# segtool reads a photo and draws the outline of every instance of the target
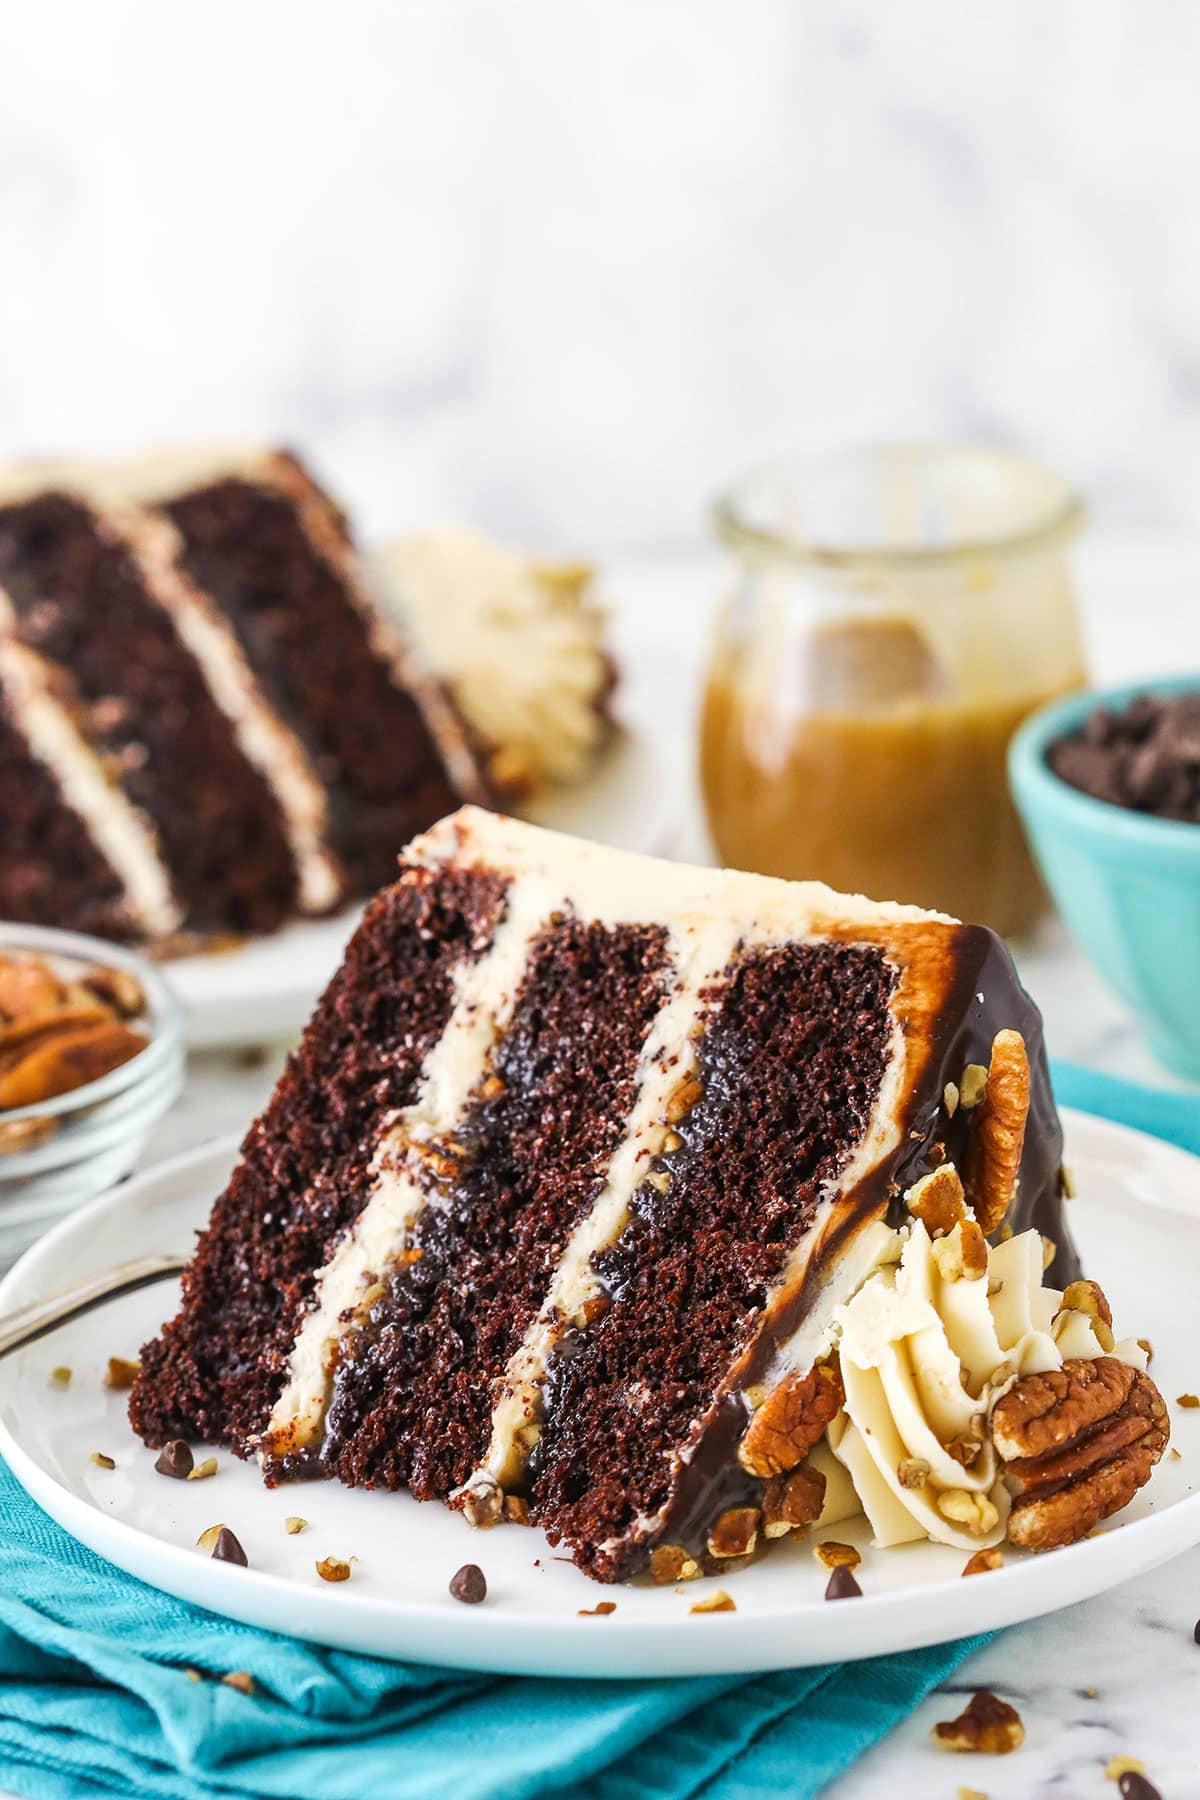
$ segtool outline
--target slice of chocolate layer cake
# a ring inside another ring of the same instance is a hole
[[[257,704],[253,683],[219,621],[175,576],[162,531],[151,518],[102,509],[82,487],[43,485],[39,474],[17,474],[0,490],[0,636],[36,655],[52,677],[33,683],[28,662],[9,656],[3,670],[5,707],[11,727],[41,764],[44,788],[49,781],[126,890],[125,919],[149,936],[270,930],[297,905],[300,888],[320,884],[327,857],[305,819],[305,804],[320,802],[320,788],[293,798],[304,777],[289,767],[289,750]],[[40,922],[76,925],[102,893],[83,895],[69,879],[59,888],[55,847],[67,830],[49,806],[50,836],[28,840],[23,857],[4,858],[7,916],[29,917],[18,896],[39,894]],[[153,877],[145,867],[149,851],[160,867]]]
[[[445,688],[422,671],[406,646],[382,619],[368,595],[345,517],[294,457],[282,451],[252,449],[175,451],[114,472],[122,492],[171,522],[179,569],[219,609],[274,713],[303,746],[326,791],[329,839],[353,894],[369,893],[393,878],[398,854],[407,839],[464,799],[486,804],[493,795],[471,735]]]
[[[181,950],[201,941],[269,931],[296,912],[321,914],[390,880],[403,842],[463,798],[490,799],[473,738],[442,687],[420,673],[368,603],[342,515],[292,457],[254,449],[163,454],[136,464],[27,464],[0,474],[0,645],[13,652],[0,657],[0,777],[14,800],[0,873],[0,913],[157,941]]]
[[[913,909],[840,896],[823,887],[667,864],[600,849],[467,807],[410,845],[397,882],[374,901],[197,1247],[179,1314],[145,1350],[130,1415],[147,1442],[198,1436],[262,1458],[269,1482],[318,1473],[459,1504],[474,1523],[527,1516],[600,1580],[630,1577],[667,1550],[672,1569],[733,1553],[717,1522],[760,1519],[771,1495],[840,1411],[835,1322],[869,1277],[899,1258],[914,1218],[955,1253],[969,1234],[1041,1231],[1061,1286],[1078,1274],[1062,1211],[1061,1143],[1036,1012],[993,933]]]

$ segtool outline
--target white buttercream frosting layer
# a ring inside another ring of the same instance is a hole
[[[425,1156],[450,1144],[484,1071],[488,1057],[510,1018],[532,943],[562,897],[535,876],[510,886],[505,914],[488,949],[480,958],[461,964],[455,975],[453,1007],[446,1028],[426,1059],[414,1100],[388,1124],[374,1152],[367,1203],[317,1278],[313,1301],[290,1355],[287,1379],[264,1434],[263,1449],[276,1456],[307,1447],[319,1439],[332,1389],[333,1363],[345,1338],[362,1327],[384,1277],[405,1249],[413,1224],[426,1205],[437,1204],[426,1178]]]

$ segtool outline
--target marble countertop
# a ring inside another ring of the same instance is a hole
[[[1139,1755],[1166,1800],[1200,1792],[1200,1732],[1193,1708],[1200,1653],[1191,1632],[1200,1610],[1199,1549],[1155,1573],[1083,1605],[1000,1635],[828,1793],[833,1800],[952,1800],[960,1786],[978,1790],[992,1800],[1086,1799],[1116,1795],[1102,1770],[1113,1754]],[[702,620],[720,579],[711,562],[629,565],[613,572],[609,584],[630,714],[654,719],[671,759],[661,773],[679,795],[673,854],[697,860],[707,853],[690,767],[692,703],[704,639]],[[1093,669],[1101,683],[1200,665],[1200,611],[1192,599],[1200,582],[1200,547],[1175,549],[1113,539],[1093,543],[1083,558],[1082,581]],[[1134,1019],[1101,985],[1058,926],[1051,926],[1019,957],[1025,981],[1044,1010],[1053,1054],[1136,1079],[1171,1083],[1144,1050]],[[286,1047],[273,1044],[248,1054],[195,1056],[184,1096],[155,1132],[147,1162],[246,1127],[271,1090]],[[931,1723],[955,1715],[978,1686],[989,1686],[1016,1705],[1026,1723],[1026,1745],[1010,1758],[949,1757],[928,1742]]]

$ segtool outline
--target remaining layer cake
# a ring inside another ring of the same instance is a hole
[[[17,815],[0,867],[0,914],[173,942],[268,931],[296,912],[320,913],[391,878],[402,843],[462,797],[488,798],[467,733],[442,689],[417,675],[365,600],[343,520],[294,460],[272,452],[159,457],[139,466],[26,466],[0,481],[0,776]]]
[[[466,808],[409,846],[399,881],[376,899],[215,1210],[185,1280],[183,1310],[145,1350],[131,1417],[149,1443],[198,1436],[262,1456],[269,1482],[312,1473],[449,1500],[480,1525],[504,1515],[540,1523],[594,1577],[694,1572],[800,1522],[793,1473],[832,1423],[870,1441],[869,1400],[836,1370],[837,1341],[872,1367],[870,1319],[844,1312],[876,1280],[893,1280],[913,1231],[924,1231],[947,1289],[986,1272],[984,1234],[1027,1233],[1002,1248],[1070,1283],[1078,1273],[1061,1206],[1060,1141],[1036,1014],[994,934],[917,910],[840,897],[825,888],[635,859]],[[1010,1301],[976,1340],[1005,1346],[953,1384],[968,1418],[1003,1398],[1015,1380],[1081,1353],[1079,1334],[1056,1349],[1057,1298],[1025,1332],[1013,1266]],[[928,1466],[927,1514],[939,1519],[939,1473]]]
[[[378,582],[394,600],[428,665],[444,680],[483,744],[489,745],[499,785],[532,792],[547,783],[572,783],[584,777],[613,729],[609,706],[615,679],[614,664],[605,644],[606,617],[593,598],[593,572],[586,565],[539,561],[462,529],[431,533],[394,543],[378,557]]]
[[[486,800],[489,792],[468,734],[443,688],[420,672],[401,642],[374,611],[363,584],[344,518],[293,457],[275,451],[230,456],[161,458],[129,472],[130,490],[144,503],[157,505],[179,534],[181,568],[220,608],[275,713],[302,743],[327,792],[329,839],[353,893],[369,892],[393,878],[398,852],[408,839],[462,799]]]

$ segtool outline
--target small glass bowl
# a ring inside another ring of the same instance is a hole
[[[158,970],[142,957],[100,939],[56,929],[0,924],[0,951],[43,955],[57,965],[107,965],[129,972],[139,982],[145,999],[145,1014],[138,1022],[151,1039],[144,1050],[100,1079],[46,1101],[0,1113],[0,1125],[6,1126],[28,1119],[56,1121],[52,1136],[25,1147],[0,1152],[0,1272],[67,1211],[98,1194],[130,1173],[153,1126],[176,1100],[184,1083],[185,1057],[181,1007]]]

